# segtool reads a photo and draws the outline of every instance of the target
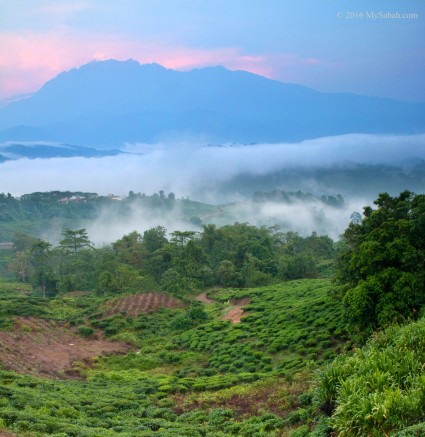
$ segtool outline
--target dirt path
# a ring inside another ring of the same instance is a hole
[[[242,318],[243,317],[249,314],[243,310],[243,306],[244,307],[250,303],[250,302],[249,298],[243,298],[241,299],[235,300],[231,303],[233,306],[228,312],[222,319],[223,320],[229,320],[233,323],[240,323]]]
[[[130,346],[126,343],[109,341],[102,338],[92,339],[84,339],[75,333],[76,328],[69,329],[63,324],[42,319],[18,317],[12,331],[0,332],[0,359],[5,369],[38,376],[46,376],[64,378],[74,378],[79,376],[73,369],[76,361],[89,362],[93,357],[115,353],[124,353],[130,350]]]
[[[207,297],[206,292],[202,292],[197,296],[197,300],[206,304],[211,304],[215,302],[215,301]]]
[[[13,434],[9,432],[6,430],[0,430],[0,437],[16,437],[16,434]]]

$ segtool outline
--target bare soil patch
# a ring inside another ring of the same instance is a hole
[[[232,389],[225,389],[209,396],[202,394],[176,394],[174,397],[176,407],[174,409],[175,413],[182,414],[197,409],[210,410],[216,408],[223,408],[233,410],[236,418],[241,419],[261,414],[267,411],[282,417],[297,408],[301,406],[297,398],[308,386],[304,384],[296,383],[288,383],[284,381],[274,381],[257,387],[247,388],[239,393],[232,393]],[[294,401],[288,401],[288,397],[294,399]]]
[[[207,297],[206,292],[203,292],[199,294],[196,299],[201,302],[207,304],[211,304],[215,302],[214,300]]]
[[[176,298],[164,293],[154,292],[145,293],[134,295],[127,295],[117,299],[115,299],[106,303],[107,310],[106,315],[109,316],[122,313],[129,317],[136,317],[143,313],[148,313],[156,311],[161,308],[184,308],[185,306],[183,302]]]
[[[231,305],[233,306],[222,319],[223,320],[229,320],[233,323],[240,323],[242,318],[243,317],[249,314],[243,310],[243,307],[249,304],[251,299],[247,298],[242,298],[240,299],[235,299],[231,301]]]
[[[117,353],[124,353],[132,349],[127,343],[104,340],[100,335],[98,339],[85,339],[75,334],[76,328],[67,328],[65,324],[42,319],[18,317],[12,330],[5,332],[0,332],[0,359],[5,369],[32,375],[59,378],[74,378],[79,376],[73,369],[75,362],[80,361],[88,363],[96,356]]]

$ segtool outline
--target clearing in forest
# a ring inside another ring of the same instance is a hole
[[[130,346],[126,343],[106,340],[101,338],[93,339],[84,339],[75,333],[76,328],[68,328],[63,324],[57,322],[29,317],[30,318],[17,317],[13,328],[9,331],[0,332],[0,361],[5,369],[37,376],[46,376],[64,378],[72,378],[78,376],[73,369],[75,361],[89,361],[96,356],[117,353],[124,353],[130,350]]]

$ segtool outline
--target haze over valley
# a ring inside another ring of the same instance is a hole
[[[179,72],[154,64],[142,65],[132,60],[124,62],[110,60],[91,63],[58,75],[30,97],[12,103],[0,110],[0,156],[1,164],[0,183],[3,191],[17,196],[36,191],[79,191],[126,196],[130,190],[150,195],[159,191],[172,192],[178,197],[216,205],[237,204],[230,214],[203,218],[202,223],[215,222],[222,224],[238,221],[261,225],[279,224],[305,234],[312,232],[327,233],[336,239],[349,222],[352,211],[359,211],[383,190],[394,194],[403,190],[421,191],[424,185],[425,147],[425,105],[351,94],[321,93],[307,87],[280,82],[242,71],[232,71],[219,67]],[[96,230],[104,229],[108,241],[134,229],[143,231],[156,220],[174,230],[180,223],[175,216],[149,218],[146,211],[133,211],[127,218],[116,223],[105,210],[99,223],[87,226]],[[315,197],[343,195],[345,205],[337,212],[311,201],[285,205],[271,201],[259,208],[251,203],[254,193],[275,191],[311,193]]]
[[[267,0],[77,0],[0,0],[0,437],[345,437],[358,436],[425,437],[425,3],[421,0]]]

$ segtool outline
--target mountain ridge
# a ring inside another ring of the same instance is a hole
[[[317,137],[355,133],[411,134],[425,132],[425,103],[409,103],[387,98],[370,97],[346,93],[323,93],[301,85],[283,83],[241,70],[231,71],[219,66],[181,72],[166,68],[158,64],[141,64],[133,60],[123,61],[109,60],[92,62],[59,74],[29,98],[12,103],[0,110],[0,141],[57,141],[104,148],[118,147],[127,142],[154,142],[177,137],[201,138],[214,141],[257,142],[294,142]]]

